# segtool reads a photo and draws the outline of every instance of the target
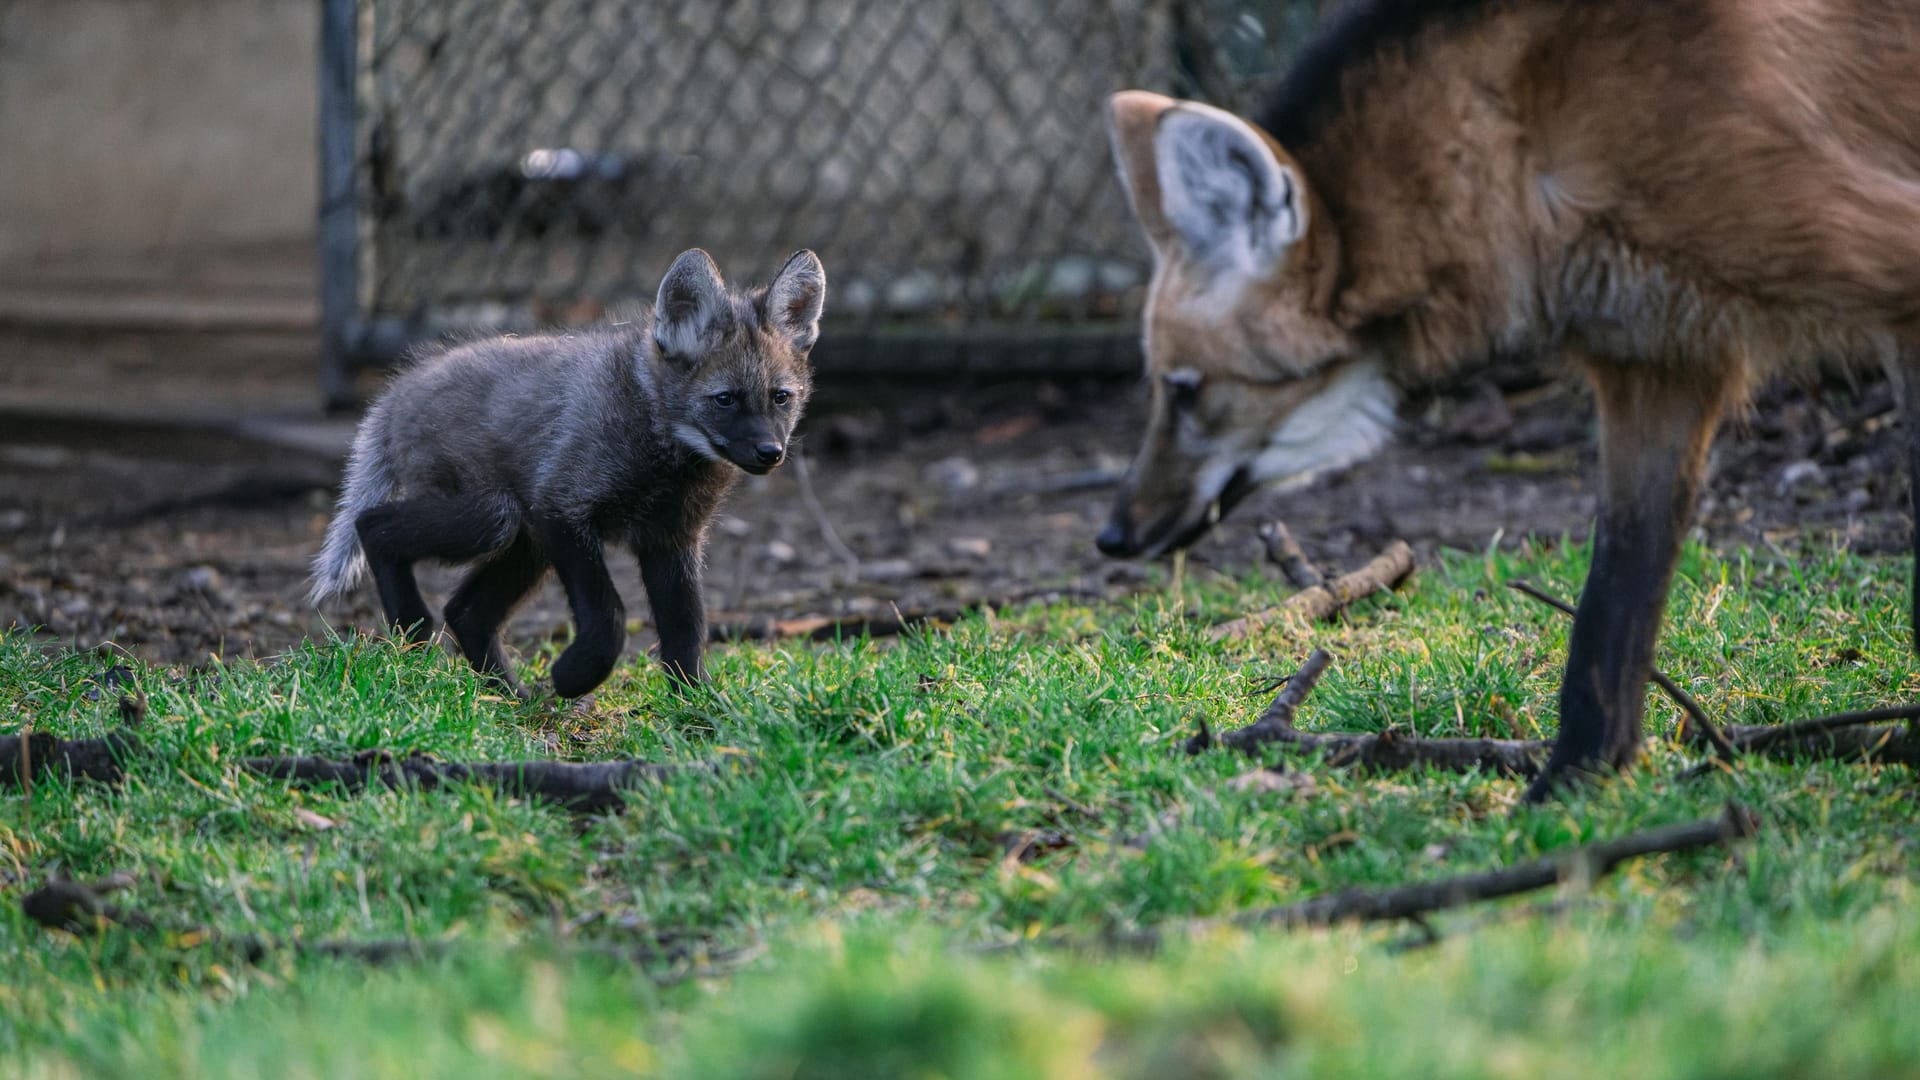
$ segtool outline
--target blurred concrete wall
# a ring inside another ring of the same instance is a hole
[[[15,263],[133,256],[238,245],[299,243],[311,239],[315,214],[315,85],[318,12],[315,0],[11,0],[0,4],[0,262]]]

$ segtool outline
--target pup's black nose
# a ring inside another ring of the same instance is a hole
[[[784,455],[784,448],[781,444],[769,441],[760,443],[755,448],[756,457],[761,464],[771,467],[780,463]]]
[[[1104,554],[1114,557],[1125,557],[1130,553],[1132,544],[1128,535],[1129,529],[1120,521],[1110,521],[1095,538],[1096,547]]]

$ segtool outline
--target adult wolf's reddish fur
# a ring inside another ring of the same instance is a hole
[[[1152,555],[1190,543],[1257,484],[1346,464],[1374,452],[1390,434],[1395,386],[1501,353],[1560,350],[1589,374],[1598,394],[1603,476],[1591,574],[1580,602],[1561,699],[1562,732],[1535,799],[1576,771],[1629,765],[1639,746],[1645,684],[1678,545],[1691,516],[1713,428],[1759,378],[1794,364],[1884,362],[1902,385],[1909,423],[1920,417],[1920,5],[1907,0],[1381,0],[1360,2],[1316,41],[1257,122],[1141,91],[1115,95],[1108,118],[1117,161],[1156,260],[1143,331],[1155,396],[1147,434],[1100,544],[1112,555]]]

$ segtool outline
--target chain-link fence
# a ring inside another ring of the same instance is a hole
[[[1104,369],[1133,364],[1133,324],[1148,263],[1112,169],[1100,105],[1115,89],[1145,87],[1249,110],[1315,22],[1315,0],[324,0],[322,97],[324,298],[330,393],[344,395],[351,363],[387,359],[409,340],[460,326],[521,327],[585,320],[622,301],[647,298],[673,255],[692,245],[711,250],[730,279],[764,280],[794,248],[821,253],[832,284],[820,366],[921,371],[961,368]]]

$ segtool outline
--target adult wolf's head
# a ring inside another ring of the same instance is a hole
[[[729,292],[709,254],[694,248],[680,255],[661,282],[654,313],[655,381],[673,407],[673,436],[706,458],[727,460],[750,473],[765,474],[785,459],[789,439],[812,387],[808,353],[817,340],[826,291],[825,272],[816,254],[805,250],[793,254],[769,286],[745,294]]]
[[[1195,543],[1230,507],[1263,484],[1353,463],[1374,453],[1389,437],[1396,395],[1378,358],[1363,348],[1332,311],[1339,268],[1339,237],[1300,168],[1280,146],[1252,124],[1212,107],[1129,90],[1110,100],[1109,131],[1122,180],[1155,256],[1142,331],[1152,394],[1148,429],[1097,544],[1108,555],[1151,557]]]

